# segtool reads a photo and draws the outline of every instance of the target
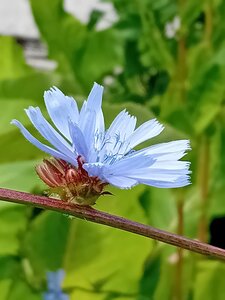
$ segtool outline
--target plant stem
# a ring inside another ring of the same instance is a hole
[[[203,135],[202,137],[200,150],[199,157],[199,176],[200,196],[201,214],[199,223],[198,236],[200,241],[205,242],[207,241],[208,226],[207,217],[208,200],[209,184],[209,177],[210,147],[210,141],[206,135]]]
[[[225,250],[194,240],[187,238],[165,231],[161,230],[117,216],[106,213],[92,208],[93,207],[77,205],[54,199],[41,196],[33,195],[29,193],[22,192],[6,189],[0,189],[0,199],[9,202],[21,204],[25,204],[47,209],[63,213],[82,219],[116,228],[150,238],[175,246],[179,247],[198,253],[211,256],[220,259],[225,260]]]
[[[211,0],[210,0],[206,2],[205,9],[204,8],[205,16],[205,25],[204,38],[208,45],[206,46],[211,47],[211,39],[213,28],[213,10]]]
[[[183,299],[182,292],[183,272],[183,250],[182,248],[178,248],[177,251],[177,258],[175,280],[175,298],[173,298],[177,300],[181,300]],[[183,211],[183,194],[182,194],[177,201],[177,213],[178,217],[177,234],[181,236],[183,235]]]

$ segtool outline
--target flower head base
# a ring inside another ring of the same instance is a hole
[[[37,167],[37,171],[40,177],[66,201],[71,201],[81,204],[94,204],[97,198],[103,194],[103,187],[108,184],[124,189],[130,188],[138,184],[143,184],[163,188],[175,188],[190,185],[189,176],[189,162],[180,160],[190,148],[188,140],[181,140],[155,145],[139,150],[134,150],[137,145],[160,134],[163,129],[162,125],[155,119],[150,120],[136,128],[136,118],[124,110],[119,113],[107,130],[105,128],[103,113],[101,108],[103,91],[103,87],[95,83],[87,99],[79,112],[76,102],[73,98],[65,96],[60,90],[55,87],[44,93],[45,104],[53,125],[46,120],[38,107],[29,107],[25,111],[32,124],[49,144],[42,143],[37,139],[17,120],[10,122],[18,127],[26,139],[41,150],[51,155],[55,159],[45,160],[43,164]]]
[[[70,202],[81,205],[94,205],[96,201],[101,195],[108,194],[108,192],[102,192],[107,183],[102,182],[98,177],[94,176],[89,176],[87,171],[83,167],[83,161],[80,156],[77,158],[78,164],[77,168],[64,161],[59,159],[52,158],[48,159],[44,159],[42,164],[36,166],[36,171],[39,177],[50,187],[49,194],[52,195],[56,195],[62,200]]]

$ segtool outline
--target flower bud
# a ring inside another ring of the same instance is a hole
[[[48,159],[44,159],[42,163],[36,166],[36,171],[41,180],[43,181],[50,187],[49,192],[50,195],[56,195],[62,200],[73,203],[83,205],[94,205],[97,199],[102,195],[107,192],[102,192],[107,183],[102,182],[98,177],[94,176],[89,176],[82,166],[84,162],[82,158],[78,156],[78,167],[75,167],[64,161],[59,159],[52,158]]]

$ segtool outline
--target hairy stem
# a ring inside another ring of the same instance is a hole
[[[220,259],[225,260],[225,250],[194,240],[187,238],[165,231],[161,230],[136,222],[117,216],[106,213],[92,208],[93,207],[76,205],[68,203],[58,200],[41,196],[34,195],[27,193],[6,189],[0,189],[0,199],[10,202],[30,205],[55,211],[70,215],[82,219],[116,228],[150,238],[175,246],[179,247],[198,253],[211,256]]]

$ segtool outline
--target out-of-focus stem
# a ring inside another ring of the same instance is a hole
[[[207,240],[207,234],[208,230],[207,217],[208,197],[209,183],[209,177],[210,149],[209,140],[205,133],[203,134],[200,139],[199,163],[198,165],[199,173],[199,178],[200,196],[201,214],[199,222],[198,237],[201,241],[206,242]],[[205,24],[204,39],[206,47],[210,49],[211,45],[211,38],[213,27],[213,18],[212,5],[211,0],[208,0],[205,5],[205,10],[204,8],[205,16]]]
[[[205,5],[205,11],[204,9],[205,15],[205,24],[204,39],[207,43],[209,47],[211,42],[211,38],[213,27],[213,13],[211,0],[209,0]]]
[[[174,299],[177,300],[182,300],[183,298],[182,293],[182,289],[183,283],[182,285],[183,279],[183,250],[182,248],[178,248],[177,251],[177,261],[175,273],[175,286],[174,290],[175,292]],[[181,199],[179,198],[177,202],[177,213],[178,219],[177,230],[177,234],[182,236],[183,234],[184,221],[183,220],[183,199]]]
[[[177,73],[179,85],[179,93],[180,103],[183,104],[186,102],[186,91],[187,69],[187,58],[186,41],[186,37],[185,32],[183,26],[183,21],[181,18],[181,29],[179,33],[178,40],[177,68],[178,68]],[[178,247],[177,252],[177,261],[175,273],[175,286],[174,293],[175,291],[174,299],[179,300],[183,299],[182,293],[183,281],[183,249]],[[183,192],[182,189],[177,200],[177,213],[178,221],[177,230],[177,234],[183,236],[183,228],[184,224],[183,219],[183,209],[184,205]],[[178,0],[179,15],[182,16],[182,12],[185,4],[185,0]]]
[[[209,171],[210,149],[210,143],[209,139],[206,135],[202,135],[200,143],[199,162],[198,169],[199,167],[199,177],[200,197],[200,201],[201,213],[199,223],[198,237],[200,241],[205,242],[207,241],[208,226],[207,217],[208,200],[209,184]]]
[[[17,191],[6,189],[0,189],[0,199],[4,201],[35,206],[41,208],[47,209],[59,212],[92,222],[101,224],[116,228],[160,241],[168,244],[202,254],[211,256],[220,259],[225,260],[225,250],[194,240],[175,234],[136,222],[117,216],[106,213],[92,208],[93,207],[76,205],[59,200]]]
[[[186,55],[186,43],[185,36],[182,34],[181,33],[178,42],[178,67],[177,76],[179,81],[180,97],[181,103],[184,103],[186,99],[186,78],[187,74]]]

